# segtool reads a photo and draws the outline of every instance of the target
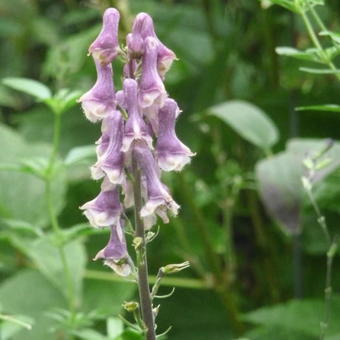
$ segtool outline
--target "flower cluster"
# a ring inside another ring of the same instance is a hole
[[[179,207],[171,196],[168,189],[161,181],[161,171],[179,171],[189,162],[193,154],[177,137],[175,131],[175,123],[180,111],[176,102],[168,97],[163,81],[172,63],[177,58],[173,52],[160,42],[155,32],[152,19],[146,12],[136,15],[131,32],[126,36],[126,48],[120,49],[118,42],[119,11],[111,7],[105,11],[103,18],[103,28],[89,49],[89,53],[93,58],[97,72],[97,80],[93,87],[79,99],[86,117],[92,122],[101,121],[101,136],[96,143],[97,162],[90,168],[93,179],[102,179],[101,191],[98,196],[81,207],[92,226],[98,228],[107,227],[111,229],[110,243],[96,255],[95,259],[103,259],[104,263],[123,276],[129,275],[131,271],[130,260],[127,250],[123,227],[124,222],[123,213],[124,209],[132,206],[134,201],[132,192],[131,173],[132,159],[136,162],[141,174],[142,191],[144,203],[139,215],[144,219],[145,228],[151,228],[156,222],[158,216],[167,224],[169,213],[176,216]],[[123,89],[115,92],[113,81],[112,61],[121,54],[126,62],[123,70],[124,76]]]

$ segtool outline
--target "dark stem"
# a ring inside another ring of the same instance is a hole
[[[141,243],[136,250],[137,256],[138,285],[139,294],[142,318],[147,329],[146,332],[146,340],[156,340],[154,319],[152,307],[152,303],[148,279],[147,250],[146,241],[145,243],[144,223],[140,216],[140,211],[142,207],[141,184],[140,172],[136,163],[135,157],[132,157],[133,182],[135,219],[135,237],[139,237],[141,239]]]

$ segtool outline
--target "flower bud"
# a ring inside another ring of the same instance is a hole
[[[112,8],[108,8],[104,13],[103,18],[103,25],[101,31],[93,43],[89,46],[89,54],[91,54],[96,61],[103,65],[106,65],[111,63],[113,59],[117,56],[119,48],[118,39],[118,26],[120,17],[119,13],[116,9]]]
[[[177,264],[170,264],[163,267],[161,269],[164,274],[171,274],[176,273],[190,267],[190,265],[189,261],[185,261],[185,262]]]
[[[134,301],[130,301],[128,302],[124,302],[122,305],[122,306],[125,310],[129,312],[133,312],[137,310],[138,310],[139,306],[138,302]]]

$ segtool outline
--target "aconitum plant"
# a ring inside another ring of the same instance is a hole
[[[136,323],[135,327],[149,340],[156,338],[155,320],[159,308],[152,305],[163,276],[186,268],[189,263],[171,264],[160,268],[155,285],[150,289],[148,278],[147,255],[146,251],[147,243],[153,240],[156,234],[151,228],[156,225],[158,216],[165,223],[169,222],[169,216],[176,216],[180,207],[172,197],[168,188],[161,180],[162,171],[181,171],[194,154],[177,137],[175,131],[175,123],[181,111],[175,101],[169,97],[164,85],[166,75],[176,57],[175,53],[165,46],[156,35],[152,19],[147,13],[139,13],[134,20],[132,31],[126,38],[126,46],[120,47],[118,41],[119,12],[112,7],[104,12],[102,30],[89,48],[89,53],[93,58],[97,72],[97,80],[93,87],[79,99],[86,117],[93,123],[100,121],[102,135],[96,143],[97,162],[90,168],[93,179],[102,180],[100,192],[96,198],[84,204],[81,208],[92,226],[96,228],[109,228],[111,233],[108,243],[94,258],[102,260],[119,275],[135,279],[138,284],[139,296],[139,303],[134,301],[124,304],[125,310],[133,312]],[[135,261],[128,253],[125,235],[130,226],[125,210],[134,206],[135,222],[132,228],[133,240],[132,244],[136,251]],[[119,56],[125,63],[123,70],[123,88],[116,92],[113,81],[112,61]]]

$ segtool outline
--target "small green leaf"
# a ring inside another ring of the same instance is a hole
[[[340,72],[340,70],[322,69],[311,68],[305,67],[300,67],[299,70],[303,72],[314,74],[339,74]]]
[[[109,339],[113,339],[117,337],[122,334],[123,330],[123,323],[120,319],[116,318],[108,318],[107,321],[107,335],[111,338]]]
[[[89,146],[84,146],[76,147],[70,150],[65,159],[65,164],[68,166],[78,163],[91,160],[95,158],[96,156],[96,151],[94,146],[92,145],[87,145]]]
[[[314,48],[308,49],[304,51],[299,50],[291,47],[277,47],[275,50],[277,54],[281,55],[295,58],[301,60],[310,61],[320,63],[324,63],[320,58],[318,50]]]
[[[279,136],[277,128],[271,120],[261,109],[250,103],[243,101],[239,101],[235,100],[219,104],[209,109],[209,113],[219,118],[226,123],[244,138],[251,143],[267,151],[277,142]]]
[[[4,78],[2,81],[3,84],[16,90],[26,93],[35,97],[40,100],[44,100],[50,98],[52,96],[51,92],[49,88],[43,84],[37,81],[32,79],[22,78],[16,78],[13,77],[9,78]]]
[[[318,35],[323,36],[329,36],[335,43],[340,44],[340,33],[337,33],[329,31],[323,31]]]
[[[83,329],[83,330],[75,332],[74,333],[76,336],[83,340],[109,340],[109,339],[98,332],[91,329]]]
[[[271,4],[278,5],[296,13],[300,12],[298,10],[298,9],[295,4],[294,1],[290,0],[268,0]]]
[[[336,112],[340,112],[340,105],[330,104],[322,104],[324,105],[319,105],[303,106],[295,108],[296,111],[321,111]]]

